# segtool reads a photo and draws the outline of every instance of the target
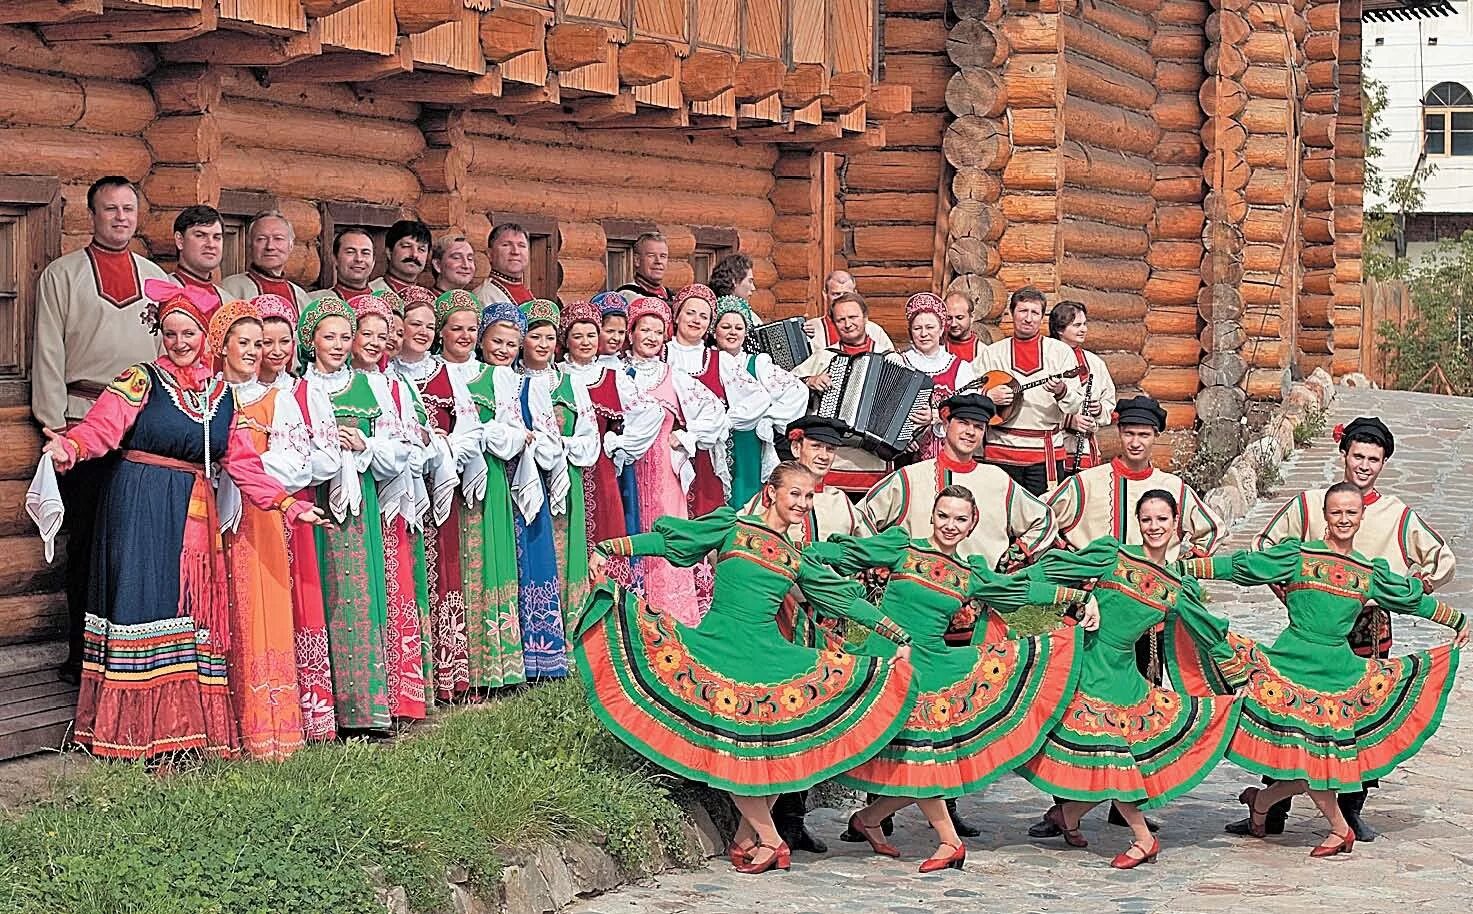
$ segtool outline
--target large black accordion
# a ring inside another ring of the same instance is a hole
[[[748,335],[746,347],[750,353],[768,353],[774,364],[789,371],[808,359],[812,352],[811,343],[804,329],[805,321],[803,317],[790,317],[755,326]]]
[[[861,447],[888,461],[909,450],[915,437],[921,430],[910,417],[915,408],[928,404],[934,384],[931,376],[875,353],[862,353],[854,356],[836,354],[827,371],[832,383],[821,395],[813,411],[816,415],[841,422],[858,440]]]

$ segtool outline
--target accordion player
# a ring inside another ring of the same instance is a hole
[[[754,327],[747,337],[746,348],[753,353],[767,353],[775,365],[790,372],[797,366],[805,362],[812,354],[812,345],[805,330],[805,319],[801,317],[790,317],[767,322]]]
[[[863,353],[855,355],[836,354],[826,370],[832,383],[820,394],[813,410],[814,414],[840,422],[857,441],[859,445],[887,462],[909,450],[921,428],[911,418],[916,409],[929,403],[933,382],[928,374],[913,369],[885,355],[873,353]]]

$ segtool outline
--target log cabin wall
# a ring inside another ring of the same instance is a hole
[[[883,325],[898,343],[907,337],[903,311],[905,299],[915,291],[940,291],[945,267],[938,268],[939,254],[944,256],[945,233],[937,234],[938,217],[949,208],[941,149],[946,117],[948,83],[957,69],[947,58],[946,0],[886,0],[883,27],[885,81],[909,85],[911,93],[911,111],[887,121],[885,149],[845,156],[838,165],[835,252],[830,268],[848,268],[871,305],[871,317]],[[972,0],[979,9],[989,4]]]
[[[1339,104],[1334,143],[1335,178],[1333,213],[1336,251],[1333,291],[1334,311],[1332,375],[1337,376],[1365,370],[1361,361],[1371,359],[1375,354],[1362,348],[1363,328],[1370,318],[1362,294],[1362,259],[1364,179],[1364,123],[1362,107],[1362,39],[1361,0],[1341,0],[1338,50]]]
[[[1335,174],[1338,168],[1334,149],[1340,97],[1338,62],[1341,3],[1310,0],[1307,6],[1301,2],[1292,9],[1290,37],[1298,39],[1295,60],[1302,63],[1302,108],[1301,133],[1305,180],[1302,230],[1294,234],[1303,239],[1300,256],[1304,286],[1293,339],[1294,351],[1285,355],[1306,373],[1316,367],[1332,368],[1336,245],[1334,217]],[[1255,389],[1250,377],[1250,393]]]

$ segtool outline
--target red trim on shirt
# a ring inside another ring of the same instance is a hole
[[[189,271],[180,265],[171,276],[187,287],[191,287],[207,293],[215,299],[215,306],[218,307],[223,304],[218,291],[212,281],[205,277],[201,277]]]
[[[346,302],[357,296],[372,294],[372,290],[366,286],[361,288],[356,289],[344,286],[340,283],[335,283],[332,288],[333,292]]]
[[[488,281],[500,288],[514,304],[519,306],[534,299],[535,295],[523,282],[506,275],[492,271],[488,277]]]
[[[90,261],[98,295],[109,303],[119,308],[126,308],[142,298],[142,283],[133,257],[129,249],[114,250],[104,247],[94,241],[84,249]]]
[[[862,345],[855,346],[843,343],[839,343],[839,350],[842,354],[850,356],[866,353],[874,352],[874,340],[867,336],[865,341]]]
[[[256,285],[262,294],[273,294],[281,297],[296,307],[298,303],[295,292],[290,282],[283,277],[274,277],[252,270],[248,270],[247,275]]]
[[[1021,340],[1016,337],[1011,338],[1012,363],[1016,372],[1022,374],[1033,374],[1042,369],[1042,355],[1041,336],[1036,336],[1027,340]]]
[[[1376,503],[1381,497],[1378,491],[1373,489],[1363,496],[1363,506],[1368,507]]]
[[[959,359],[970,362],[975,360],[978,346],[978,338],[974,333],[962,340],[954,340],[948,337],[945,344],[948,351]]]
[[[954,460],[944,450],[936,456],[937,469],[957,473],[968,473],[977,467],[976,459]]]
[[[1124,463],[1121,458],[1117,457],[1111,460],[1112,472],[1116,475],[1132,481],[1143,481],[1150,477],[1154,471],[1154,467],[1149,466],[1144,470],[1139,472],[1130,470]]]

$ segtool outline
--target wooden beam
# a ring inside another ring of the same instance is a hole
[[[873,120],[880,121],[911,112],[911,85],[896,83],[881,83],[870,88],[866,104],[868,115]]]
[[[462,0],[394,0],[393,6],[399,34],[404,35],[420,34],[438,26],[456,21],[464,7]]]
[[[850,155],[882,149],[886,144],[886,130],[881,124],[867,128],[865,132],[844,136],[839,139],[816,144],[812,151]]]
[[[791,122],[787,125],[746,129],[737,132],[739,142],[778,143],[800,145],[811,145],[840,139],[843,133],[841,128],[835,121],[814,125],[795,126]]]
[[[650,85],[675,76],[678,67],[674,48],[669,42],[653,40],[636,40],[623,45],[619,50],[618,58],[620,81],[622,85],[632,87]]]
[[[544,85],[533,85],[518,83],[504,83],[501,97],[477,106],[491,110],[504,116],[515,116],[522,115],[561,103],[561,93],[556,74],[551,74]]]
[[[638,112],[631,116],[581,124],[582,129],[667,129],[688,127],[690,121],[688,111],[684,108],[677,109],[648,109]]]
[[[55,23],[85,17],[103,15],[102,0],[8,0],[0,6],[0,24],[36,24]]]
[[[830,77],[828,90],[821,98],[823,112],[832,114],[850,112],[866,102],[871,84],[869,74],[862,72],[837,73]]]
[[[323,18],[362,2],[365,0],[300,0],[304,12],[308,18]]]
[[[322,54],[319,21],[310,19],[307,32],[288,35],[258,35],[223,29],[196,38],[164,45],[159,50],[163,60],[173,63],[200,63],[226,66],[263,67],[282,66]]]
[[[682,94],[689,101],[708,101],[735,86],[737,62],[735,56],[725,52],[710,50],[696,50],[682,62],[680,78]]]
[[[482,50],[487,59],[494,63],[500,63],[543,46],[548,20],[543,14],[527,8],[503,5],[482,16],[479,31]]]
[[[59,23],[41,27],[42,38],[51,42],[76,41],[103,44],[167,43],[186,40],[214,31],[218,23],[218,3],[208,3],[198,10],[117,10],[98,17]]]
[[[628,90],[621,90],[618,95],[611,97],[593,97],[562,101],[560,107],[546,106],[540,110],[528,112],[528,121],[545,122],[590,123],[628,117],[636,113],[637,104],[632,92]]]
[[[814,63],[803,63],[794,65],[785,76],[781,92],[782,102],[785,108],[803,108],[822,97],[829,89],[829,75],[825,65]]]
[[[601,27],[589,24],[563,23],[554,26],[546,32],[545,51],[549,68],[558,71],[568,71],[592,64],[604,62],[608,56],[611,42],[608,33]]]
[[[479,76],[461,75],[433,72],[414,72],[391,76],[363,85],[365,93],[377,96],[440,106],[471,106],[483,101],[501,97],[503,85],[500,72],[492,65],[486,74]]]
[[[394,54],[380,55],[342,51],[323,54],[317,57],[271,71],[268,76],[272,83],[283,82],[371,82],[388,77],[413,72],[413,63],[409,41],[401,38]]]
[[[781,91],[787,74],[787,67],[781,60],[763,59],[746,59],[738,64],[735,89],[737,102],[741,104],[752,104],[777,94]]]

